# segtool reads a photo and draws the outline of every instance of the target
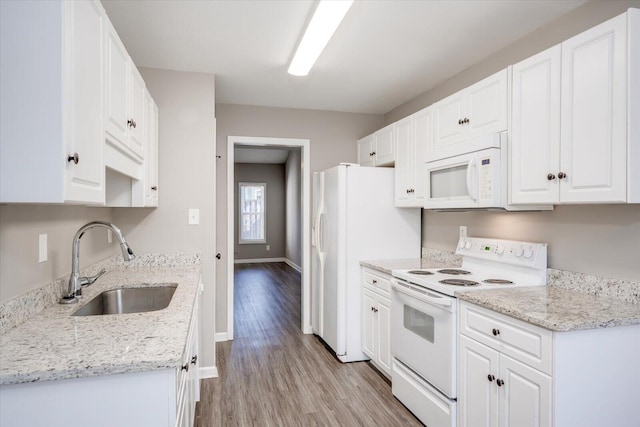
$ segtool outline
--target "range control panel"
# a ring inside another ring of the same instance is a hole
[[[464,256],[498,262],[535,267],[546,267],[547,249],[547,243],[537,243],[494,239],[466,237],[460,237],[457,248],[456,254]]]

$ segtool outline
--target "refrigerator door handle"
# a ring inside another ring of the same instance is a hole
[[[323,239],[324,229],[323,225],[324,213],[320,212],[317,218],[316,237],[317,247],[318,251],[320,254],[324,254],[324,244]]]

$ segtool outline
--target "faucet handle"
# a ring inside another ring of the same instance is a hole
[[[78,283],[81,287],[88,286],[92,284],[99,278],[106,273],[106,269],[101,269],[96,275],[88,277],[82,277],[78,279]]]

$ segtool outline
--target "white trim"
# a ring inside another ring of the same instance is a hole
[[[201,367],[199,368],[199,372],[200,380],[210,378],[217,378],[219,375],[217,368],[218,367],[212,366],[214,367]]]
[[[227,263],[227,336],[229,340],[233,340],[233,335],[234,265],[234,224],[235,220],[234,181],[234,145],[260,146],[300,147],[302,160],[301,170],[302,184],[302,267],[301,276],[302,297],[301,302],[301,328],[304,334],[312,334],[310,306],[310,241],[311,231],[310,227],[311,201],[310,139],[277,138],[228,136],[227,141]]]
[[[284,262],[291,267],[297,271],[301,273],[302,273],[302,268],[290,260],[286,258],[285,257],[283,262]]]
[[[276,263],[281,262],[285,263],[297,271],[302,273],[302,268],[294,263],[290,260],[286,258],[259,258],[255,259],[235,259],[234,262],[235,264],[250,263]]]
[[[228,341],[228,337],[226,332],[217,332],[219,333],[215,333],[215,342],[221,342]]]

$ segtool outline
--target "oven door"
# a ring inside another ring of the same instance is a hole
[[[455,298],[434,292],[395,278],[392,281],[391,336],[391,349],[394,357],[401,361],[452,400],[456,397],[456,314],[457,302]]]

